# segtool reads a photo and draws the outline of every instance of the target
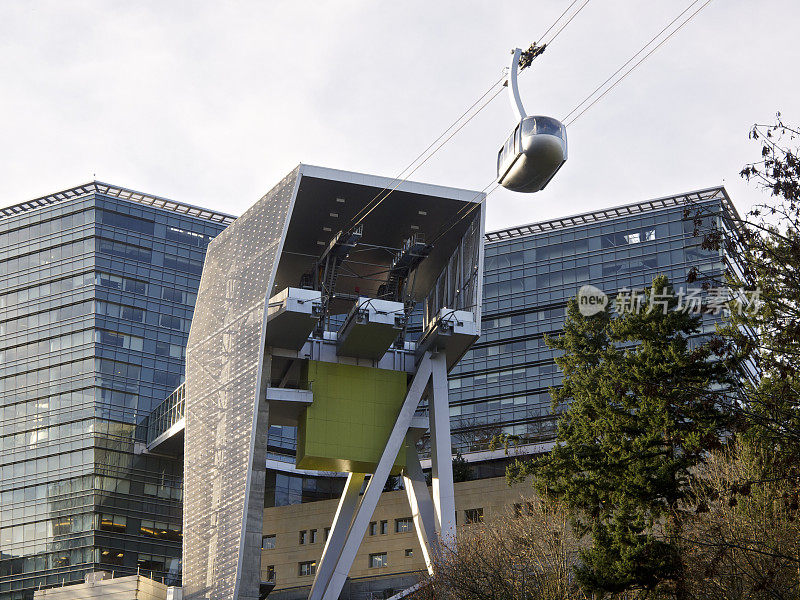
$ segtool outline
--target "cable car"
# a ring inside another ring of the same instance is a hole
[[[521,49],[517,48],[513,52],[507,82],[512,108],[519,121],[516,127],[498,153],[497,166],[497,182],[507,189],[518,192],[531,193],[543,190],[567,160],[567,142],[566,129],[562,123],[556,119],[544,116],[527,116],[519,96],[517,77]]]

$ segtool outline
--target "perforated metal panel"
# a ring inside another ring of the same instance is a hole
[[[213,241],[208,249],[187,348],[187,371],[183,567],[184,598],[207,598],[211,600],[257,599],[258,593],[267,428],[267,407],[263,393],[262,370],[269,373],[269,365],[264,365],[263,338],[266,305],[296,188],[299,168],[292,172]]]

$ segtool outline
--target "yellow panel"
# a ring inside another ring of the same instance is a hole
[[[313,393],[313,403],[301,415],[298,426],[296,467],[306,469],[345,472],[373,473],[393,427],[407,391],[407,377],[406,372],[308,360],[305,368],[304,379]],[[405,463],[405,445],[394,463],[393,474],[397,474]]]

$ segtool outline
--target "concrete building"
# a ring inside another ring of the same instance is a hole
[[[37,588],[83,581],[85,573],[99,570],[134,575],[138,568],[168,582],[179,582],[182,532],[182,461],[178,458],[142,453],[146,417],[182,381],[185,368],[184,351],[207,244],[233,220],[229,216],[96,181],[0,210],[0,599],[28,600]]]
[[[38,590],[34,594],[34,600],[180,600],[180,588],[169,587],[158,581],[139,575],[131,575],[119,577],[110,577],[111,573],[96,573],[87,577],[88,581],[84,583]],[[108,574],[109,578],[95,577]]]
[[[341,598],[386,598],[417,583],[427,570],[404,491],[383,492],[362,543]],[[314,573],[321,555],[337,500],[326,500],[281,507],[266,508],[264,514],[265,533],[262,542],[262,579],[279,582],[275,590],[270,593],[270,599],[289,600],[308,597]],[[532,494],[530,487],[522,483],[510,488],[502,477],[455,483],[456,517],[459,531],[482,521],[513,514],[514,506]]]

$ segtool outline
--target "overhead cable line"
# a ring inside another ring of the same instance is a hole
[[[536,43],[537,45],[541,43],[544,38],[556,25],[567,13],[579,0],[573,0],[561,14],[548,28],[538,39]],[[555,39],[556,35],[552,38]]]
[[[706,0],[699,8],[692,13],[662,40],[629,69],[607,89],[572,119],[567,125],[574,123],[577,119],[617,85],[661,46],[665,43],[709,4],[713,0]],[[579,104],[565,117],[564,121],[578,110],[628,65],[638,57],[684,15],[702,0],[694,0],[665,27],[657,34],[613,74],[597,88],[583,101]],[[454,217],[450,223],[442,227],[431,243],[434,243],[446,234],[461,221],[476,211],[480,204],[465,205]],[[486,198],[497,190],[500,185],[493,180],[490,184],[485,187],[481,192],[477,193],[473,201],[486,192]],[[491,186],[491,190],[487,191]]]
[[[390,184],[382,190],[354,216],[352,227],[356,226],[367,217],[370,213],[415,172],[423,165],[493,100],[498,95],[504,90],[500,86],[479,108],[454,130],[453,129],[470,111],[498,85],[506,78],[503,76],[449,127],[425,149],[422,153],[394,178]],[[443,138],[446,138],[438,144],[429,155],[410,170],[410,168],[435,145]]]
[[[599,96],[596,98],[569,121],[566,120],[577,111],[611,80],[640,55],[688,11],[701,0],[695,0],[649,41],[625,63],[572,110],[563,120],[567,127],[572,124],[602,98],[615,87],[690,21],[713,0],[707,0],[638,61],[631,67]]]
[[[584,0],[584,2],[578,9],[561,27],[554,35],[549,41],[545,42],[545,46],[551,44],[558,36],[570,23],[582,10],[588,4],[589,0]],[[573,6],[575,3],[573,1]]]
[[[395,177],[390,184],[379,192],[353,217],[350,227],[355,227],[416,171],[422,166],[489,104],[498,95],[503,91],[503,85],[495,91],[495,87],[504,83],[506,74],[492,84],[488,90],[467,109],[424,150]],[[582,10],[588,4],[589,0],[584,0],[578,8],[545,44],[534,43],[523,55],[524,65],[521,65],[521,70],[530,65],[531,61],[542,53],[547,45],[552,43],[565,28]],[[568,6],[540,37],[540,41],[555,27],[559,24],[570,11],[580,0],[573,0]],[[482,104],[471,114],[470,113],[485,98],[491,94],[490,98]]]

